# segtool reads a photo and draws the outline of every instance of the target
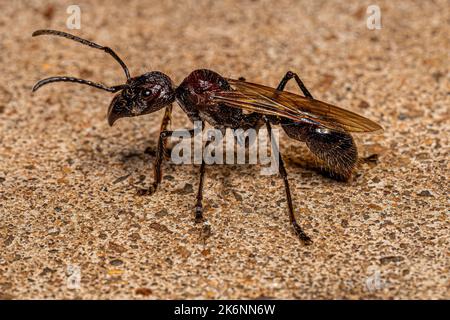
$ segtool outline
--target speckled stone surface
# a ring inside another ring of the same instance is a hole
[[[276,176],[261,176],[259,166],[208,166],[204,202],[211,232],[193,223],[194,198],[198,183],[198,167],[164,164],[163,187],[150,197],[138,197],[135,188],[151,181],[153,155],[146,148],[154,152],[162,111],[139,118],[121,119],[111,129],[104,118],[111,94],[75,84],[55,84],[30,95],[30,88],[37,79],[53,75],[73,75],[117,85],[124,80],[119,66],[103,53],[63,39],[45,37],[31,38],[32,31],[47,27],[66,31],[67,7],[74,1],[1,1],[0,6],[0,63],[1,69],[0,100],[0,299],[44,298],[135,298],[158,299],[181,298],[282,298],[295,299],[338,298],[361,299],[449,298],[449,220],[448,203],[449,157],[449,1],[375,1],[381,8],[382,30],[366,29],[366,7],[374,1],[280,1],[196,1],[180,4],[175,1],[128,1],[125,9],[120,1],[77,1],[82,10],[81,29],[72,32],[117,50],[135,75],[151,70],[160,70],[171,76],[177,84],[195,68],[209,68],[229,77],[245,76],[249,81],[276,86],[287,70],[297,71],[316,98],[348,108],[380,123],[386,129],[382,134],[356,136],[361,157],[379,154],[379,163],[361,163],[349,183],[337,182],[316,172],[314,159],[303,144],[281,136],[281,147],[289,173],[297,217],[315,243],[305,248],[290,229],[282,181]],[[177,106],[172,128],[185,128],[189,121]],[[79,270],[79,286],[71,283]],[[298,92],[293,83],[287,89]]]

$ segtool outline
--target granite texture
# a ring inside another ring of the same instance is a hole
[[[149,184],[162,111],[138,118],[120,119],[111,129],[104,118],[111,94],[75,84],[54,84],[31,95],[31,85],[40,78],[53,75],[74,75],[114,85],[123,82],[123,75],[117,64],[106,54],[63,39],[45,37],[31,38],[31,32],[42,27],[66,31],[67,7],[74,1],[0,1],[0,37],[0,263],[0,299],[59,298],[132,298],[161,299],[179,298],[398,299],[449,299],[449,213],[448,208],[449,148],[449,1],[376,1],[381,8],[382,30],[369,30],[366,26],[366,8],[374,1],[189,1],[128,1],[125,7],[118,1],[77,1],[81,8],[81,29],[72,32],[117,50],[135,76],[149,70],[162,70],[178,83],[194,69],[209,68],[229,77],[245,76],[249,81],[275,86],[287,70],[297,71],[316,98],[348,108],[382,124],[384,133],[356,135],[361,158],[378,153],[378,161],[362,161],[350,182],[338,182],[318,173],[316,162],[303,144],[281,136],[281,147],[289,174],[298,219],[315,242],[312,246],[303,246],[290,229],[281,178],[259,175],[259,165],[208,166],[204,204],[209,226],[193,224],[194,198],[198,183],[198,166],[164,164],[163,187],[150,197],[136,196],[136,187]],[[173,128],[186,127],[189,122],[179,108],[175,107]],[[293,83],[287,89],[298,92]]]

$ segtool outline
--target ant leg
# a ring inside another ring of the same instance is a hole
[[[157,149],[156,157],[154,165],[154,180],[151,186],[147,189],[139,189],[138,192],[139,195],[150,195],[154,193],[162,179],[162,174],[161,167],[163,159],[164,159],[165,151],[167,143],[166,138],[172,133],[166,129],[169,127],[171,121],[172,105],[166,107],[164,115],[161,124],[158,142]]]
[[[283,91],[288,81],[294,78],[306,98],[314,99],[313,97],[297,74],[291,71],[288,71],[283,78],[277,88],[278,91]]]
[[[200,178],[198,191],[196,199],[195,214],[195,222],[198,223],[202,221],[203,219],[203,205],[202,207],[203,193],[204,180],[205,170],[205,166],[206,164],[202,155],[202,162],[200,168]],[[208,146],[211,141],[212,140],[208,140],[205,144],[205,151]]]
[[[281,153],[279,152],[278,147],[273,142],[272,147],[279,156],[279,172],[284,181],[287,200],[288,204],[289,212],[289,217],[290,221],[293,226],[296,233],[302,241],[306,244],[311,244],[312,240],[307,236],[298,224],[295,218],[294,213],[291,195],[287,175]],[[294,78],[306,98],[314,99],[313,97],[306,87],[303,82],[297,74],[291,71],[288,71],[283,78],[279,84],[276,90],[283,91],[288,81]],[[271,139],[271,129],[270,122],[266,119],[266,124],[268,131],[269,136]]]
[[[166,153],[166,139],[172,135],[172,134],[177,131],[161,130],[159,137],[158,144],[154,166],[154,177],[153,182],[149,188],[142,189],[138,189],[138,195],[152,195],[156,191],[158,186],[162,180],[162,172],[161,168],[162,162]],[[161,129],[167,128],[167,127],[170,122],[170,115],[168,121],[165,116],[168,114],[167,110],[162,124]],[[188,131],[191,137],[193,137],[195,133],[195,128]],[[170,114],[171,109],[168,113]],[[204,127],[202,124],[202,128]]]
[[[288,206],[289,212],[289,220],[293,227],[295,232],[300,239],[304,242],[304,244],[308,245],[312,243],[312,241],[309,236],[307,236],[297,222],[295,218],[290,189],[287,174],[281,154],[276,143],[272,141],[272,131],[271,126],[269,120],[265,120],[268,132],[269,138],[271,142],[272,152],[279,157],[279,175],[283,178],[285,189]]]
[[[170,126],[171,122],[172,104],[170,104],[170,105],[166,107],[164,115],[162,121],[160,129],[160,135],[162,131],[167,131],[167,128]],[[164,157],[167,158],[167,140],[164,139],[163,143]]]
[[[149,188],[138,189],[138,195],[152,195],[156,190],[162,179],[162,174],[161,165],[164,158],[165,150],[166,139],[174,132],[172,131],[161,131],[159,137],[157,149],[155,162],[154,163],[154,175],[153,182]]]

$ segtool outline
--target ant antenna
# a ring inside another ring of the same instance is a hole
[[[130,80],[130,74],[128,69],[126,65],[112,49],[108,47],[101,46],[95,43],[85,39],[60,31],[43,29],[35,31],[32,35],[33,37],[43,35],[51,35],[63,37],[80,43],[103,51],[111,55],[121,66],[126,76],[127,80]],[[61,76],[59,77],[52,77],[40,80],[34,85],[32,90],[33,92],[40,88],[40,87],[49,83],[62,81],[65,82],[74,82],[88,85],[93,87],[111,92],[116,92],[128,86],[126,85],[122,85],[110,87],[97,83],[88,80],[80,79],[72,77]]]
[[[34,92],[44,85],[54,82],[74,82],[87,85],[113,93],[121,90],[129,86],[127,85],[119,85],[111,87],[106,86],[100,83],[96,83],[91,81],[77,78],[73,77],[59,76],[55,76],[57,77],[51,77],[43,79],[39,81],[33,86],[32,91],[33,92]]]

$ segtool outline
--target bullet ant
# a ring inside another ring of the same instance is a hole
[[[179,86],[175,86],[168,76],[158,71],[152,71],[136,77],[131,77],[127,66],[112,49],[61,31],[49,30],[34,31],[33,36],[47,35],[60,36],[103,51],[111,55],[121,66],[127,79],[125,84],[110,86],[78,78],[63,76],[51,77],[38,81],[33,88],[33,92],[44,85],[55,82],[74,82],[90,86],[116,94],[108,108],[107,119],[111,126],[120,118],[144,115],[166,108],[162,122],[154,166],[154,180],[150,188],[139,191],[143,195],[151,195],[156,191],[162,179],[161,165],[166,151],[166,140],[174,132],[167,130],[171,120],[172,103],[176,101],[192,122],[201,121],[203,130],[205,122],[217,129],[257,129],[265,125],[271,138],[271,125],[280,125],[289,137],[306,143],[311,152],[319,158],[336,175],[348,178],[356,165],[358,157],[356,146],[350,132],[369,132],[381,130],[381,126],[370,120],[351,112],[330,104],[314,99],[298,75],[290,71],[285,74],[277,88],[273,88],[249,82],[242,78],[237,80],[225,78],[213,71],[204,69],[196,70],[186,77]],[[312,243],[295,219],[287,173],[280,153],[279,158],[279,173],[284,182],[290,222],[297,236],[306,244]],[[200,179],[195,208],[195,222],[203,221],[203,191],[206,162],[202,161],[200,168]],[[304,96],[283,91],[290,79],[295,80]],[[195,130],[190,130],[192,137]],[[278,154],[280,150],[272,150]]]

